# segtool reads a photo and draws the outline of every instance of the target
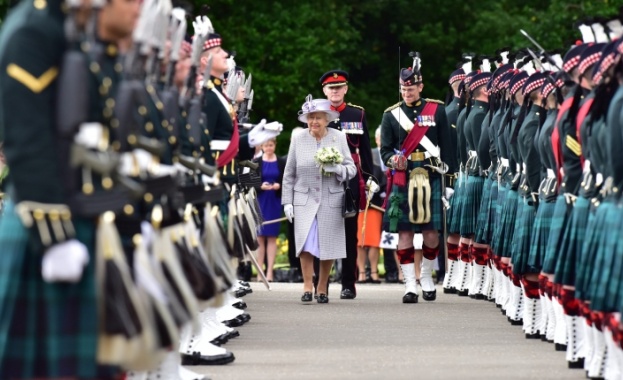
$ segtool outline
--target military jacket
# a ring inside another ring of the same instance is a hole
[[[468,156],[467,151],[467,144],[464,132],[465,124],[467,117],[467,108],[463,108],[459,113],[457,120],[457,127],[456,131],[457,137],[457,156],[460,160],[460,164],[464,166],[466,165]]]
[[[423,109],[427,101],[426,99],[421,99],[411,106],[402,101],[386,109],[383,115],[381,126],[381,154],[382,158],[385,163],[401,148],[402,144],[408,134],[401,126],[396,118],[391,114],[391,110],[399,106],[412,123],[415,121]],[[444,106],[439,101],[435,101],[439,103],[434,117],[435,125],[428,128],[426,135],[432,143],[438,146],[440,150],[440,159],[448,165],[448,173],[455,173],[457,169],[450,166],[454,161],[452,157],[454,153],[451,146],[450,128]],[[421,144],[415,149],[425,153],[426,150]]]
[[[480,156],[481,152],[478,151],[480,138],[482,133],[482,125],[489,107],[488,102],[479,101],[475,101],[465,123],[464,132],[468,151],[477,151],[478,153],[478,161],[480,162],[480,166],[484,168],[490,166],[486,163],[490,163],[490,159],[488,156],[488,150],[484,153],[485,157]],[[485,163],[482,162],[483,159]]]
[[[561,116],[557,127],[559,132],[562,155],[562,166],[564,170],[564,174],[563,181],[561,185],[561,191],[573,193],[577,193],[581,179],[582,173],[582,166],[581,161],[582,149],[578,140],[577,132],[576,115],[571,115],[571,110],[565,110]],[[579,109],[584,100],[582,100],[578,108]],[[570,95],[573,96],[573,90]]]
[[[357,175],[349,180],[349,186],[352,192],[356,202],[360,199],[360,186],[359,184],[360,178],[359,168],[362,172],[363,176],[362,180],[365,183],[374,170],[371,150],[369,132],[365,112],[363,108],[352,104],[343,104],[335,110],[340,112],[339,118],[329,123],[328,127],[343,131],[346,135],[347,140],[351,155],[358,155],[360,161],[358,166],[355,159],[355,163],[358,167]]]
[[[459,157],[458,150],[458,141],[457,126],[459,110],[459,104],[460,98],[454,97],[449,104],[445,107],[448,123],[450,126],[450,140],[451,148],[452,152],[457,152],[453,156],[454,161],[452,166],[458,168]]]
[[[537,105],[532,105],[518,133],[517,145],[522,158],[522,162],[526,167],[526,173],[527,183],[531,192],[538,192],[541,178],[541,164],[535,140],[538,135],[541,114],[546,110]]]

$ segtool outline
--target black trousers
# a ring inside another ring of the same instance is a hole
[[[294,223],[289,223],[288,221],[287,226],[288,252],[288,256],[290,268],[294,268],[298,269],[299,273],[301,273],[301,269],[300,262],[299,258],[296,257],[296,246],[295,242]]]
[[[385,271],[386,278],[394,279],[392,278],[398,279],[398,270],[395,259],[394,254],[395,256],[395,250],[391,249],[383,249],[383,256]]]
[[[355,283],[357,280],[358,271],[357,266],[357,252],[358,220],[358,215],[344,220],[346,241],[346,258],[342,260],[342,289],[349,289],[355,292]]]

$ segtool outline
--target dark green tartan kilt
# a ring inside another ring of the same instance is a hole
[[[542,272],[549,274],[554,274],[556,269],[556,263],[560,252],[559,248],[569,216],[569,207],[566,202],[564,195],[559,195],[556,201],[551,221],[550,233],[547,244],[545,256],[543,262]]]
[[[0,379],[29,378],[95,378],[104,379],[96,364],[96,354],[98,331],[98,323],[94,263],[94,223],[86,221],[74,221],[77,238],[89,248],[90,260],[80,281],[74,284],[44,282],[41,275],[41,259],[44,251],[42,246],[32,238],[30,231],[24,228],[15,212],[12,202],[7,202],[0,224],[0,246],[2,250],[0,257]]]
[[[498,187],[498,193],[495,206],[495,226],[493,235],[491,241],[491,248],[495,256],[500,256],[499,251],[499,245],[502,227],[501,220],[502,222],[502,212],[509,189],[508,185],[499,182]]]
[[[449,210],[448,225],[448,233],[453,234],[460,234],[461,213],[465,195],[465,187],[467,179],[466,176],[461,176],[459,180],[458,185],[454,187],[455,192],[450,201],[451,206]]]
[[[528,261],[528,265],[537,271],[541,271],[549,237],[551,226],[552,217],[554,212],[555,206],[555,202],[546,202],[542,200],[538,207],[535,218],[529,257]]]
[[[520,197],[519,200],[518,207],[522,216],[517,218],[514,242],[514,250],[512,253],[513,270],[515,274],[519,274],[538,273],[539,271],[528,265],[531,241],[533,233],[534,222],[536,215],[536,209],[532,201],[531,197]]]
[[[518,195],[517,191],[509,188],[507,191],[503,206],[500,224],[500,231],[497,244],[498,250],[497,255],[501,257],[511,257],[511,246],[514,233],[516,215],[517,213],[517,207]]]
[[[484,181],[483,186],[482,196],[478,214],[475,234],[474,239],[475,242],[483,244],[489,244],[489,240],[487,239],[489,218],[491,203],[491,180],[488,176]]]
[[[430,200],[431,218],[429,222],[425,224],[414,224],[409,221],[408,186],[402,187],[393,185],[388,203],[383,218],[383,230],[391,232],[406,231],[412,231],[416,233],[420,233],[426,230],[433,230],[442,231],[443,227],[443,207],[441,199],[442,194],[441,187],[441,178],[439,174],[433,173],[429,171],[429,180],[431,188],[431,196]],[[400,195],[404,201],[400,203],[400,216],[398,221],[397,230],[393,231],[390,228],[389,212],[391,197],[395,195]]]
[[[604,214],[608,213],[606,208],[600,206],[613,202],[606,200],[597,207],[592,204],[589,212],[588,223],[586,229],[586,237],[579,256],[579,260],[576,267],[576,298],[583,300],[587,300],[588,290],[590,286],[593,271],[595,267],[598,257],[597,252],[604,233],[603,229],[605,225]]]
[[[484,182],[484,178],[479,176],[470,176],[467,178],[465,197],[462,206],[460,232],[461,236],[470,236],[475,234],[479,210],[482,197]]]
[[[491,244],[495,231],[496,227],[495,222],[496,216],[497,202],[499,186],[497,180],[491,180],[491,187],[489,197],[489,211],[485,225],[486,230],[484,232],[487,244]]]
[[[590,206],[590,200],[579,196],[576,200],[564,233],[560,248],[560,254],[557,262],[554,282],[561,285],[575,286],[576,272],[576,264],[585,238]]]
[[[623,242],[620,236],[620,232],[623,231],[623,208],[621,204],[612,203],[601,204],[600,209],[604,208],[603,213],[603,217],[598,222],[603,233],[599,242],[596,254],[597,258],[592,274],[587,298],[591,301],[591,309],[596,311],[613,312],[621,312],[623,308]]]

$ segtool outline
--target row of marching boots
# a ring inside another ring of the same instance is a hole
[[[248,322],[251,318],[250,314],[245,311],[247,304],[241,297],[254,292],[246,281],[238,281],[231,290],[223,294],[222,307],[207,307],[199,313],[198,319],[200,326],[187,326],[181,331],[179,344],[168,353],[158,367],[151,371],[137,372],[132,370],[126,374],[126,380],[207,380],[207,376],[192,371],[188,366],[225,365],[234,361],[235,357],[232,352],[223,347],[228,341],[241,335],[237,328]]]
[[[593,312],[581,303],[569,296],[569,292],[559,286],[555,285],[545,276],[539,276],[539,286],[535,287],[531,281],[523,281],[521,277],[513,273],[511,266],[501,261],[499,257],[493,256],[483,265],[467,260],[463,261],[461,255],[458,260],[449,260],[443,286],[445,294],[455,294],[494,303],[511,325],[520,326],[527,339],[539,339],[554,346],[555,351],[564,352],[570,369],[584,369],[588,379],[623,379],[623,332],[621,328],[621,317],[619,313],[606,314]]]

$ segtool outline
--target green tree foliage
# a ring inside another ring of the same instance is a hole
[[[253,120],[265,119],[281,121],[287,130],[280,136],[279,153],[286,153],[291,129],[299,124],[296,115],[306,95],[310,93],[315,97],[323,97],[318,79],[326,71],[337,67],[349,71],[351,80],[347,101],[363,106],[366,110],[371,133],[379,125],[384,108],[398,101],[398,69],[412,65],[407,52],[416,50],[421,53],[426,97],[444,99],[447,89],[446,80],[465,52],[490,55],[503,46],[517,49],[531,46],[518,30],[524,29],[539,41],[544,48],[565,50],[581,36],[573,24],[589,16],[611,16],[616,14],[619,6],[614,0],[455,0],[433,1],[411,0],[319,0],[312,1],[190,0],[197,15],[208,5],[207,15],[211,18],[217,32],[223,36],[225,48],[237,51],[236,62],[254,77],[255,98]],[[4,15],[12,0],[0,0],[0,15]]]

